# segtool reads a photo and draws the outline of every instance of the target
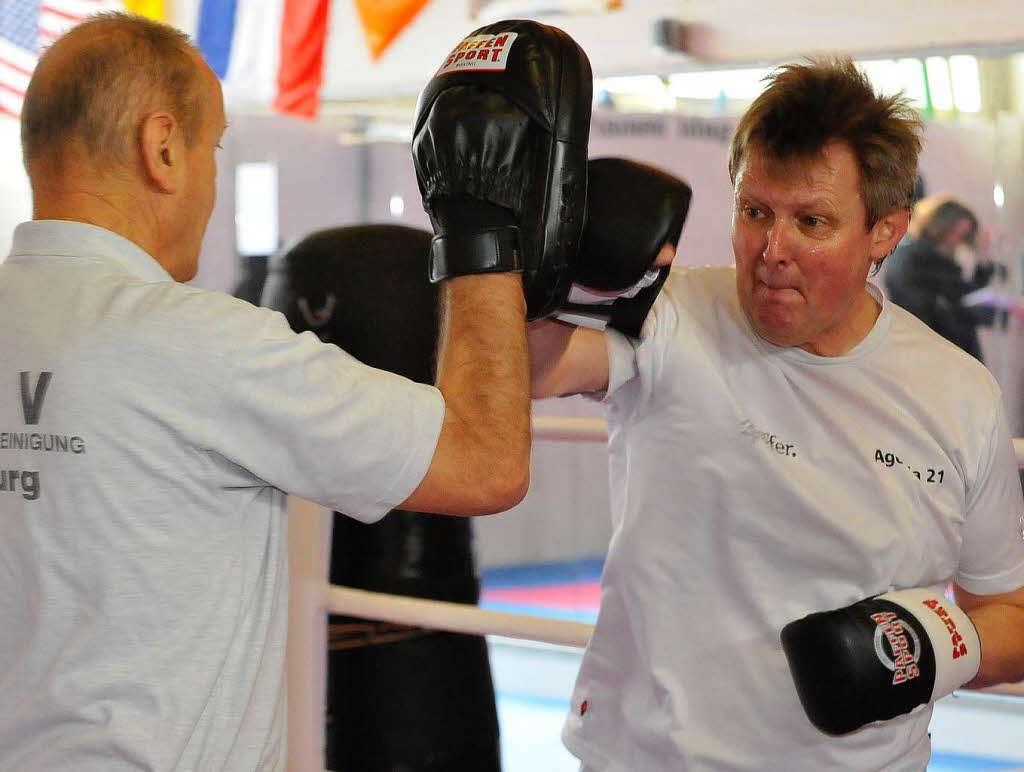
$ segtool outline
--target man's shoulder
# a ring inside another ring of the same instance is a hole
[[[936,332],[912,313],[890,301],[888,307],[892,322],[892,354],[902,361],[914,363],[914,370],[926,378],[941,382],[951,377],[957,377],[957,391],[976,389],[998,395],[1000,390],[995,378],[982,362]]]
[[[162,317],[171,317],[186,325],[203,324],[214,322],[230,325],[235,322],[249,323],[253,321],[277,317],[278,313],[270,309],[258,306],[219,290],[213,290],[176,282],[144,282],[137,286],[137,291],[147,298],[143,311]]]
[[[115,289],[111,308],[104,325],[108,334],[144,345],[151,345],[157,350],[180,351],[187,356],[200,356],[205,353],[216,359],[220,354],[228,358],[260,340],[275,337],[292,337],[293,333],[282,315],[273,310],[257,306],[223,292],[205,289],[171,281],[149,282],[131,276],[123,278]]]
[[[717,330],[724,324],[732,328],[740,313],[735,286],[735,268],[731,266],[674,266],[666,283],[656,302],[645,326],[643,338],[657,337],[663,340],[673,338],[683,330],[693,331],[698,329]]]

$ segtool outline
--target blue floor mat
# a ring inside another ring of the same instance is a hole
[[[483,586],[491,588],[528,587],[571,581],[596,581],[600,578],[604,560],[600,557],[562,562],[542,563],[506,566],[484,569],[481,573],[481,582]]]
[[[927,768],[928,772],[980,772],[992,770],[1019,770],[1023,768],[1020,762],[1009,760],[991,759],[951,753],[933,753],[932,758]]]

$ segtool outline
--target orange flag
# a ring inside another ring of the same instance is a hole
[[[377,60],[398,35],[430,0],[355,0],[356,7],[361,19],[365,36],[373,59]]]

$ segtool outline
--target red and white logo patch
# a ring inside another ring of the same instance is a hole
[[[468,70],[481,71],[505,71],[509,53],[518,33],[510,32],[506,33],[476,35],[466,38],[455,47],[436,74],[441,75]]]
[[[879,661],[889,670],[893,672],[892,685],[904,683],[921,675],[917,662],[921,655],[921,642],[913,627],[897,617],[893,612],[871,613],[871,618],[876,624],[874,639],[874,649]]]

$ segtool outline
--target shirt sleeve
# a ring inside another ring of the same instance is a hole
[[[968,490],[966,522],[963,528],[960,559],[955,581],[969,592],[980,595],[998,594],[1024,587],[1024,502],[1015,454],[1000,396],[997,391],[987,442],[982,456],[976,483]]]
[[[187,400],[175,417],[185,438],[200,450],[217,453],[272,486],[367,522],[377,520],[403,501],[420,483],[430,465],[445,411],[442,396],[436,388],[364,365],[335,345],[322,343],[311,331],[295,335],[281,314],[224,297],[212,302],[207,298],[195,306],[190,330],[177,333],[189,339],[190,349],[177,359],[180,369],[176,391]],[[205,338],[197,332],[206,327]]]
[[[671,339],[678,324],[678,314],[674,305],[674,286],[671,279],[663,288],[646,318],[639,338],[632,338],[610,328],[606,331],[609,362],[609,386],[604,395],[594,395],[599,398],[603,397],[606,407],[623,419],[628,415],[638,416],[645,411],[651,400],[664,356],[665,342]]]
[[[609,328],[605,331],[609,361],[609,381],[606,395],[614,395],[623,385],[637,376],[636,350],[628,337],[621,332]]]

